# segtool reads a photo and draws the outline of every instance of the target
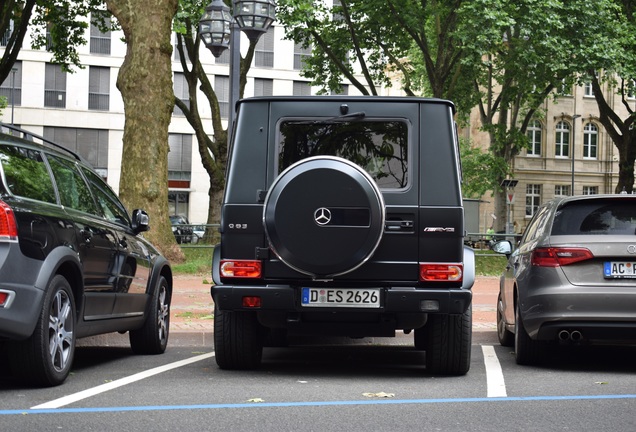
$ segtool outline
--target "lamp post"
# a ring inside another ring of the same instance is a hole
[[[581,115],[575,114],[572,117],[572,124],[573,122],[572,131],[572,141],[571,174],[571,195],[574,196],[574,189],[575,167],[575,142],[576,138],[575,131],[576,119],[581,117]]]
[[[235,114],[235,105],[239,98],[240,66],[240,31],[244,32],[251,41],[255,42],[269,29],[275,18],[275,0],[233,0],[233,13],[230,15],[230,8],[221,0],[213,0],[206,8],[204,13],[199,22],[199,34],[202,40],[217,59],[226,49],[230,48],[230,84],[228,130],[228,143],[231,139]]]
[[[12,78],[11,97],[11,125],[14,125],[14,109],[15,103],[14,99],[15,81],[15,75],[18,69],[14,66],[11,70],[12,74]]]
[[[511,222],[512,217],[511,212],[511,206],[514,201],[514,189],[518,183],[518,180],[512,179],[503,179],[500,186],[506,190],[507,214],[506,228],[505,229],[506,234],[514,234],[513,226],[513,222]]]

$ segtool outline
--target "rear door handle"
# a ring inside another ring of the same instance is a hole
[[[414,228],[414,222],[409,220],[386,220],[385,223],[385,230],[390,231],[405,231],[412,232]]]

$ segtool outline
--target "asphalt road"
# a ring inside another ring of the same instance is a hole
[[[165,354],[158,356],[135,356],[125,347],[78,347],[73,373],[64,385],[46,389],[25,388],[0,372],[0,430],[5,431],[172,431],[177,430],[200,431],[490,431],[494,430],[517,431],[636,431],[636,348],[608,348],[558,350],[553,352],[548,366],[524,367],[516,365],[510,349],[498,346],[494,331],[473,332],[472,360],[470,373],[461,377],[432,376],[422,366],[425,354],[412,349],[412,335],[354,345],[324,345],[266,349],[262,369],[247,372],[225,371],[216,368],[213,351],[199,347],[169,347]]]

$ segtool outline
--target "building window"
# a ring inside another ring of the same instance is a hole
[[[309,82],[301,81],[294,81],[293,84],[293,95],[298,96],[307,96],[311,95],[311,86]]]
[[[7,46],[14,29],[14,21],[10,20],[6,30],[4,34],[0,36],[0,46]]]
[[[594,93],[591,82],[586,82],[584,85],[584,96],[587,97],[594,97]]]
[[[530,156],[540,156],[541,154],[542,131],[542,127],[541,122],[537,120],[533,120],[529,125],[527,129],[528,144],[527,155]]]
[[[555,185],[555,197],[559,197],[570,196],[570,186],[568,185]]]
[[[632,100],[636,99],[636,80],[627,80],[626,88],[625,92],[627,97],[627,99]]]
[[[22,71],[22,64],[20,61],[16,61],[7,77],[0,86],[0,96],[4,96],[7,100],[7,107],[16,106],[21,106],[21,93]],[[13,70],[14,67],[15,73]]]
[[[186,78],[184,74],[179,72],[174,72],[174,91],[175,97],[179,98],[189,109],[190,105],[189,92],[189,87]],[[184,115],[181,109],[175,105],[173,111],[173,115]]]
[[[541,185],[535,184],[527,184],[526,187],[526,208],[525,210],[526,218],[531,218],[535,213],[540,206],[541,196]]]
[[[220,113],[222,118],[229,118],[229,98],[230,94],[229,81],[229,77],[225,76],[214,76],[214,90],[217,97],[219,108]]]
[[[598,186],[583,186],[582,193],[584,195],[594,195],[598,194]]]
[[[168,193],[169,215],[181,215],[185,216],[189,218],[189,192],[183,192],[171,191]]]
[[[90,53],[94,54],[98,54],[111,55],[111,32],[110,30],[103,32],[96,26],[94,22],[91,22],[90,33]],[[104,26],[110,27],[111,23],[110,18],[106,16],[102,18]]]
[[[109,109],[110,70],[110,68],[106,67],[90,66],[89,73],[89,102],[88,106],[89,110],[93,110],[108,111]]]
[[[44,107],[65,108],[66,106],[66,80],[67,74],[62,70],[61,66],[53,64],[47,63],[45,67],[45,78],[44,101]]]
[[[332,95],[348,95],[349,93],[348,94],[349,85],[345,84],[340,84],[340,86],[339,90],[333,90],[329,93]]]
[[[597,159],[597,154],[598,130],[597,126],[592,123],[587,123],[584,128],[584,136],[583,157],[590,159]]]
[[[169,136],[169,146],[170,148],[168,156],[168,180],[183,181],[189,182],[191,179],[192,153],[192,135],[188,134],[171,134]],[[188,187],[189,183],[181,186]],[[177,186],[173,184],[172,186]]]
[[[270,27],[270,29],[260,37],[256,45],[255,50],[255,66],[258,67],[269,68],[273,68],[274,64],[274,27]]]
[[[306,59],[310,57],[312,48],[311,47],[303,48],[301,44],[295,42],[294,49],[294,62],[293,66],[294,70],[302,70],[304,66]]]
[[[102,177],[106,178],[108,165],[108,148],[109,134],[108,130],[56,127],[51,127],[45,126],[43,132],[43,137],[51,140],[78,154],[87,160],[98,172]]]
[[[254,78],[254,96],[269,96],[273,95],[273,81],[274,80],[270,79]]]
[[[569,157],[569,147],[570,129],[570,125],[564,121],[560,121],[556,126],[555,141],[555,157]]]

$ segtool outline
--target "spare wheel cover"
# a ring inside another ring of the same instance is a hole
[[[275,179],[269,190],[264,203],[263,224],[271,249],[287,266],[316,278],[326,278],[351,272],[360,266],[372,256],[381,241],[385,222],[385,207],[381,192],[373,179],[359,166],[343,158],[328,156],[318,156],[302,160],[290,166]]]

